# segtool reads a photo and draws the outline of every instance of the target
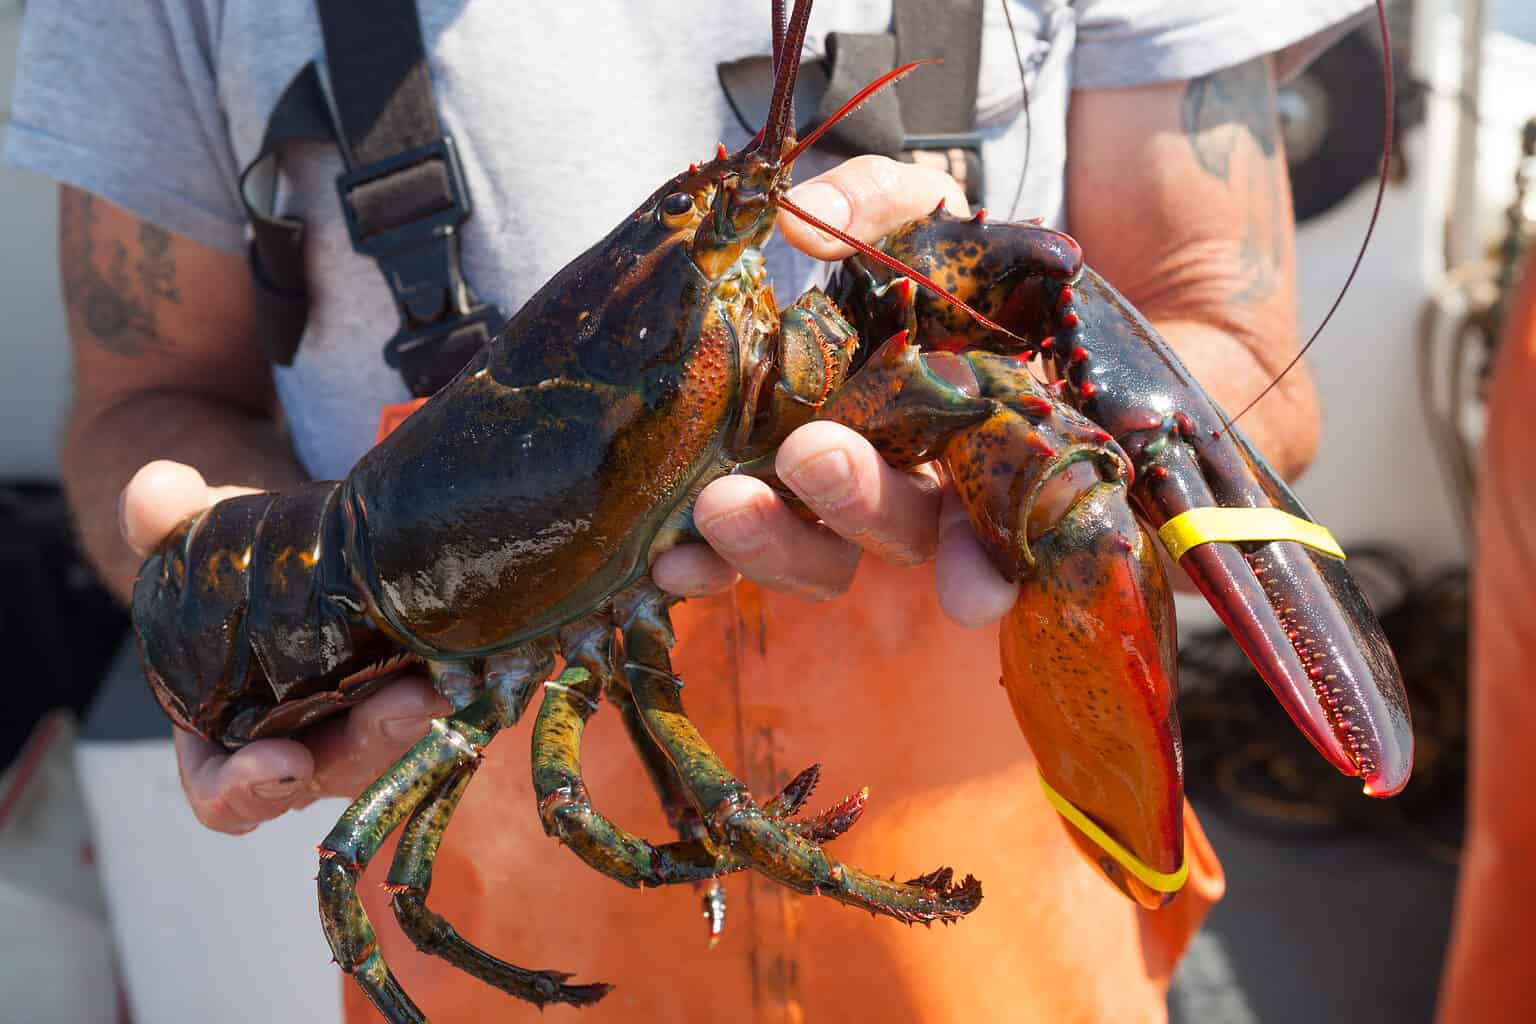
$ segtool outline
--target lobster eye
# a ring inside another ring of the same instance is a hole
[[[676,192],[665,197],[661,204],[662,219],[669,227],[678,227],[690,220],[694,211],[694,200],[690,194],[683,192]]]

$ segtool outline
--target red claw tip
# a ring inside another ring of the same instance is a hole
[[[934,212],[936,213],[943,212],[947,212],[947,197],[941,197],[938,202]]]
[[[717,143],[716,159],[721,160],[727,159],[728,153],[722,141]]]
[[[1070,303],[1073,298],[1073,293],[1070,286],[1063,286],[1059,296],[1059,302],[1064,305]]]
[[[1073,311],[1067,311],[1061,315],[1060,321],[1063,326],[1071,329],[1079,324],[1079,316]]]
[[[980,223],[986,220],[988,212],[985,207],[979,207],[974,217],[974,221]]]
[[[1056,453],[1055,449],[1038,434],[1032,431],[1026,438],[1026,443],[1030,448],[1046,458],[1050,458],[1054,457]]]
[[[1048,336],[1040,342],[1038,346],[1041,351],[1050,351],[1054,347],[1055,341],[1053,336]]]
[[[1070,361],[1074,363],[1080,363],[1086,361],[1089,357],[1089,353],[1085,348],[1078,346],[1073,349],[1070,355]]]
[[[1154,479],[1161,480],[1167,479],[1170,474],[1168,469],[1163,466],[1153,466],[1148,475]]]
[[[698,164],[695,162],[690,162],[688,169],[689,174],[698,172]]]
[[[1082,399],[1091,399],[1097,392],[1097,386],[1090,381],[1084,381],[1079,388],[1079,394]]]

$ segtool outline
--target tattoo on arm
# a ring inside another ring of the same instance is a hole
[[[1183,105],[1183,123],[1186,134],[1203,168],[1209,173],[1225,180],[1229,179],[1231,157],[1240,132],[1215,130],[1228,125],[1247,133],[1268,159],[1276,153],[1276,110],[1264,62],[1259,59],[1191,80],[1186,89]]]
[[[1247,190],[1246,215],[1240,245],[1240,284],[1231,299],[1244,304],[1264,302],[1275,294],[1284,257],[1283,217],[1290,216],[1281,204],[1281,191],[1276,175],[1278,112],[1266,62],[1261,58],[1191,80],[1184,94],[1182,117],[1185,134],[1203,170],[1232,188],[1242,186]],[[1258,148],[1257,158],[1245,162],[1250,169],[1245,183],[1232,182],[1234,155],[1245,136]]]
[[[121,241],[100,239],[94,196],[70,190],[63,193],[60,208],[60,246],[61,274],[66,305],[76,312],[92,340],[104,349],[128,359],[168,348],[168,341],[158,332],[157,313],[162,306],[180,304],[174,259],[170,251],[170,234],[146,222],[139,227],[135,253]]]

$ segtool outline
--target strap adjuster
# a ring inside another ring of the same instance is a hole
[[[908,162],[919,163],[930,162],[949,173],[964,189],[968,201],[973,206],[981,205],[985,192],[985,179],[981,148],[982,138],[978,131],[935,134],[908,134],[903,137],[901,157]]]
[[[470,214],[470,204],[452,138],[445,136],[436,142],[409,150],[388,159],[351,169],[337,177],[337,187],[355,251],[378,261],[407,325],[423,325],[466,310],[471,303],[462,293],[464,287],[456,231]]]
[[[454,377],[503,325],[505,318],[499,308],[491,304],[480,303],[460,314],[425,324],[402,323],[400,330],[384,347],[384,359],[389,366],[398,369],[413,396],[424,397],[432,395]]]
[[[479,302],[462,271],[458,230],[472,212],[461,164],[451,135],[371,164],[355,167],[338,176],[336,184],[355,251],[377,260],[401,315],[400,329],[384,347],[385,362],[399,370],[414,396],[428,396],[448,381],[501,325],[504,316],[495,306]]]
[[[445,234],[450,234],[470,216],[471,206],[462,168],[452,136],[446,134],[435,141],[369,164],[354,167],[337,176],[336,183],[353,246],[358,252],[376,258],[392,250],[414,246]]]

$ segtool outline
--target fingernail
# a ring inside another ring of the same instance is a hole
[[[756,509],[748,508],[719,515],[698,524],[715,546],[731,553],[744,554],[754,552],[763,545],[765,538],[762,519]]]
[[[844,451],[832,448],[796,465],[786,473],[787,480],[800,496],[824,511],[834,511],[846,504],[854,495],[854,477],[850,460]]]
[[[430,726],[431,717],[407,716],[380,720],[379,731],[388,739],[395,741],[407,741],[421,738]]]
[[[296,794],[302,786],[301,780],[295,777],[290,776],[279,779],[256,783],[251,786],[252,792],[258,797],[265,800],[276,800],[288,798]]]
[[[852,211],[848,200],[842,191],[829,184],[813,182],[796,187],[789,192],[790,200],[808,212],[838,229],[846,229],[852,220]]]
[[[956,529],[962,526],[969,527],[969,514],[964,504],[958,500],[946,496],[940,511],[938,523],[938,534],[941,542],[946,539]]]
[[[129,538],[126,508],[126,486],[119,493],[117,501],[117,519],[120,536],[131,544],[131,538]]]

